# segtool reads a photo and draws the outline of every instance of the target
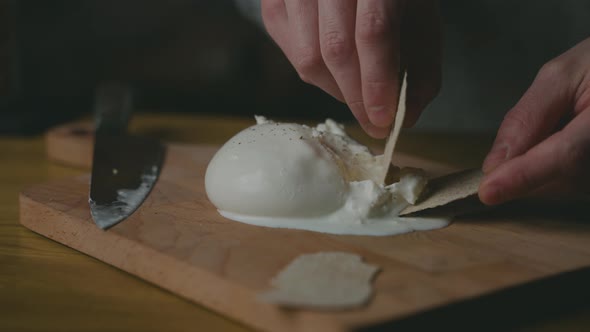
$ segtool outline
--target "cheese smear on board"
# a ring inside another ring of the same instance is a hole
[[[240,132],[220,148],[208,165],[205,181],[207,195],[222,216],[232,220],[259,226],[298,229],[335,234],[384,236],[445,227],[450,223],[450,219],[398,217],[401,211],[416,201],[426,185],[427,180],[419,170],[402,169],[398,175],[398,181],[389,185],[380,185],[380,177],[383,172],[382,157],[373,155],[367,147],[356,142],[345,133],[342,126],[331,120],[314,127],[289,123],[277,123],[256,116],[257,124]]]

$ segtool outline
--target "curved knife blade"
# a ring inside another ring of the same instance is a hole
[[[89,200],[90,209],[92,217],[98,227],[106,229],[115,225],[129,216],[142,204],[156,183],[163,163],[165,151],[164,146],[157,141],[152,139],[132,136],[127,134],[127,126],[131,113],[131,91],[128,87],[118,84],[102,85],[98,90],[95,109],[97,126],[95,138]]]
[[[101,228],[106,229],[115,225],[133,213],[143,202],[154,186],[158,178],[164,157],[164,148],[161,144],[154,140],[126,135],[104,135],[103,137],[99,134],[96,139],[90,190],[90,197],[89,201],[91,214],[97,226]]]

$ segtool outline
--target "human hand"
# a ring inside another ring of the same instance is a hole
[[[494,144],[483,165],[485,176],[479,188],[479,197],[485,204],[496,204],[524,196],[542,194],[556,195],[590,193],[590,37],[542,67],[531,86],[512,110],[507,113],[499,130]]]
[[[441,78],[441,62],[440,22],[437,0],[360,0],[262,0],[262,15],[267,31],[283,51],[303,81],[315,85],[339,100],[347,103],[359,123],[368,134],[376,138],[383,138],[387,136],[396,111],[399,91],[400,47],[402,51],[403,64],[408,73],[408,85],[406,126],[413,125],[421,112],[439,91]]]

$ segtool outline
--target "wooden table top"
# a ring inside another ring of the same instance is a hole
[[[69,248],[40,236],[22,227],[18,222],[18,194],[25,186],[53,179],[81,174],[88,171],[60,165],[47,161],[43,137],[0,137],[0,331],[220,331],[250,331],[249,329],[137,278]],[[253,123],[251,119],[198,116],[141,114],[135,118],[131,127],[132,131],[169,141],[193,143],[222,143],[241,129]],[[409,132],[401,135],[400,150],[470,168],[479,164],[491,142],[491,136]],[[517,331],[575,331],[590,330],[590,307],[564,316],[544,316],[525,326],[509,329]],[[379,143],[364,137],[358,128],[351,128],[354,137],[368,144]]]

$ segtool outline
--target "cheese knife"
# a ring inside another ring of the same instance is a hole
[[[135,212],[149,194],[158,179],[164,158],[165,150],[163,145],[153,139],[128,135],[127,130],[128,124],[132,114],[133,104],[131,88],[121,83],[106,83],[99,86],[96,93],[94,109],[96,126],[89,199],[90,211],[95,224],[102,229],[107,229],[117,224]]]

